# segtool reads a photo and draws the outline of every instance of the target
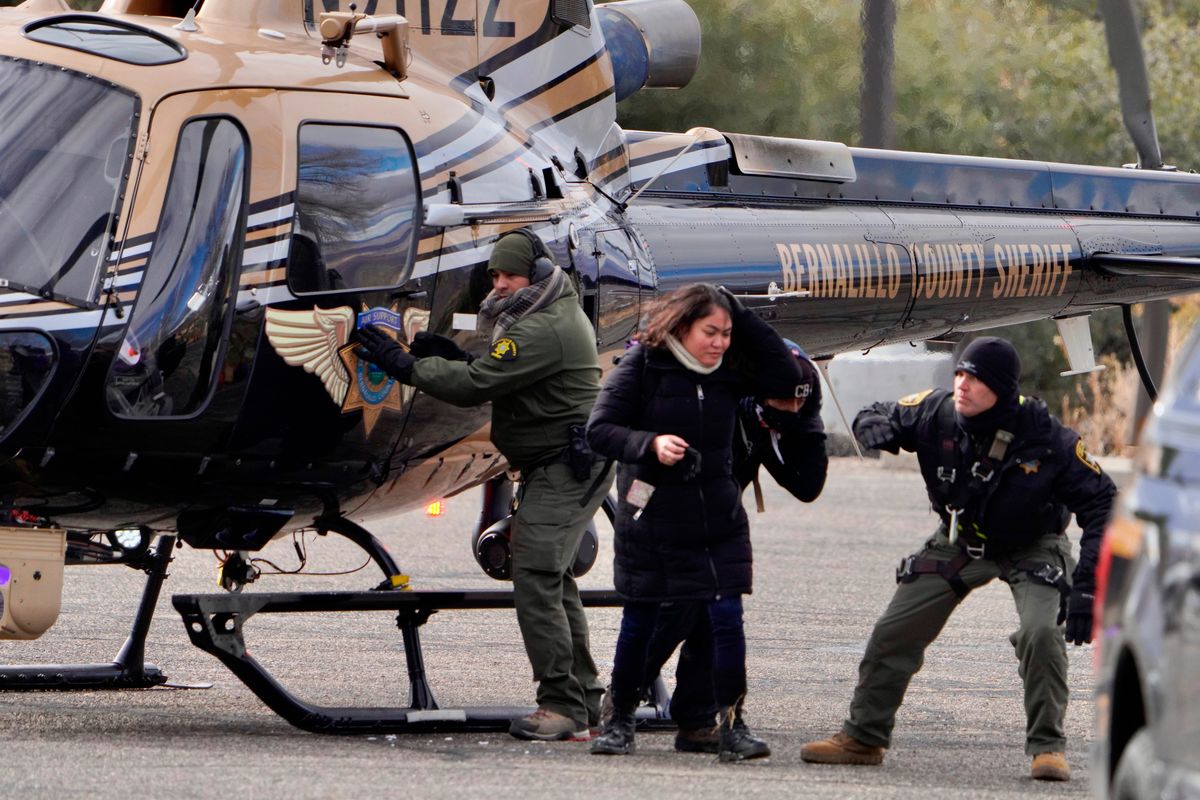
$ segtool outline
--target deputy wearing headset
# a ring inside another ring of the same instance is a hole
[[[521,476],[520,502],[514,518],[512,549],[514,595],[518,622],[538,687],[536,712],[512,722],[510,733],[517,738],[542,740],[589,739],[589,726],[598,724],[602,689],[590,651],[587,619],[570,569],[586,526],[607,493],[613,477],[605,461],[586,458],[581,462],[572,435],[582,444],[584,427],[600,389],[600,371],[594,332],[570,280],[551,259],[542,241],[528,229],[516,229],[498,240],[487,264],[493,287],[478,311],[483,327],[492,328],[488,355],[473,359],[445,336],[418,333],[408,353],[384,332],[367,326],[359,332],[367,358],[392,376],[446,402],[465,407],[492,401],[492,442]]]

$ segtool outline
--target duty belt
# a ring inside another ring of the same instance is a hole
[[[922,574],[936,574],[945,579],[958,598],[962,599],[969,593],[970,589],[960,575],[962,568],[975,558],[961,548],[956,555],[948,560],[919,557],[918,553],[901,559],[897,572],[897,583],[908,583],[914,581]],[[1006,559],[994,559],[1002,580],[1009,582],[1010,574],[1015,571],[1025,572],[1035,582],[1056,588],[1064,598],[1069,595],[1071,590],[1063,569],[1048,562],[1029,559],[1012,560]]]

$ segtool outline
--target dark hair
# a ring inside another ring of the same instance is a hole
[[[709,315],[718,308],[732,315],[732,310],[727,300],[711,284],[693,284],[669,292],[657,298],[650,303],[640,341],[648,347],[665,347],[668,334],[680,340],[695,321]]]

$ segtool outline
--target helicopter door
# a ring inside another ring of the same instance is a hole
[[[155,114],[152,131],[170,131],[154,143],[162,150],[158,176],[149,174],[146,196],[135,199],[142,214],[152,205],[158,212],[158,227],[152,235],[126,241],[116,283],[137,286],[137,299],[107,375],[104,392],[108,409],[117,419],[132,421],[159,420],[180,422],[198,417],[208,406],[221,380],[238,286],[249,184],[249,142],[239,121],[221,113],[181,118],[174,111],[197,110],[191,101],[175,102]],[[163,161],[171,165],[168,179],[162,179]]]
[[[648,297],[653,295],[656,281],[650,263],[635,242],[624,230],[615,229],[596,232],[594,252],[596,260],[595,295],[594,308],[588,308],[596,331],[598,348],[602,354],[607,350],[623,347],[637,332],[643,292]]]
[[[392,450],[408,422],[414,391],[357,356],[351,342],[354,330],[368,324],[380,327],[401,342],[411,342],[414,333],[427,328],[436,277],[436,258],[417,263],[421,197],[415,152],[407,132],[398,124],[411,109],[404,100],[361,95],[339,95],[334,106],[325,93],[281,92],[279,169],[287,191],[277,198],[279,234],[288,252],[281,280],[266,312],[265,331],[256,363],[253,407],[239,429],[238,446],[266,439],[278,440],[288,452],[331,453],[348,460],[373,459]]]

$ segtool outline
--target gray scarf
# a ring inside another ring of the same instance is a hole
[[[565,284],[565,274],[559,266],[555,265],[552,273],[546,278],[521,289],[506,298],[498,297],[494,291],[485,298],[480,307],[479,316],[487,323],[492,325],[491,342],[495,342],[502,337],[505,331],[522,318],[543,308],[558,299],[562,295]]]

